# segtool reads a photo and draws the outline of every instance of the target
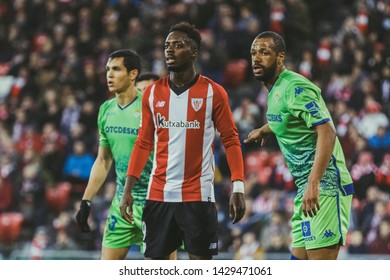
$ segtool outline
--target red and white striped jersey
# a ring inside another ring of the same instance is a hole
[[[227,93],[221,86],[200,74],[198,79],[189,89],[178,95],[169,87],[169,77],[163,78],[149,86],[143,93],[142,120],[138,137],[129,164],[127,175],[139,177],[150,151],[154,150],[154,156],[153,167],[149,184],[147,199],[157,201],[168,202],[215,201],[214,190],[214,175],[215,167],[213,145],[216,129],[220,134],[221,140],[225,148],[228,162],[231,172],[231,180],[244,180],[243,162],[241,149],[237,131],[229,105]]]

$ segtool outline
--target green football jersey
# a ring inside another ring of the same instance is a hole
[[[117,187],[115,195],[121,199],[123,194],[129,160],[137,137],[141,119],[142,101],[142,94],[139,92],[136,98],[129,104],[123,108],[119,106],[115,98],[108,100],[101,105],[98,116],[99,145],[103,147],[109,146],[111,150],[115,164],[116,179]],[[143,205],[146,197],[149,180],[152,167],[152,160],[153,154],[152,152],[139,179],[133,189],[132,193],[135,205]]]
[[[275,135],[282,153],[289,169],[294,178],[298,191],[297,195],[302,196],[307,184],[308,178],[314,162],[316,148],[317,134],[313,128],[318,125],[329,122],[334,126],[329,112],[321,95],[321,90],[306,78],[294,72],[285,69],[281,73],[275,83],[270,90],[268,98],[267,120],[270,128]],[[325,195],[332,196],[337,195],[339,188],[345,196],[354,192],[351,176],[346,166],[345,158],[339,141],[337,137],[331,159],[327,167],[324,175],[320,183],[320,193]]]

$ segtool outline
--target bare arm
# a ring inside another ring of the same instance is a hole
[[[268,123],[257,129],[252,130],[248,135],[247,139],[244,140],[244,143],[249,143],[254,141],[257,143],[259,141],[262,147],[265,143],[266,139],[272,132],[270,128],[269,127]]]
[[[91,171],[89,180],[83,196],[83,200],[92,200],[103,184],[105,182],[113,161],[112,153],[109,147],[103,147],[99,146],[98,154]]]
[[[323,176],[331,158],[335,144],[336,134],[335,130],[329,121],[323,124],[316,126],[315,129],[317,136],[316,150],[314,163],[309,176],[307,188],[304,193],[302,203],[302,210],[305,216],[309,215],[310,217],[315,216],[320,208],[319,201],[318,201],[320,189],[320,181]]]
[[[138,179],[136,177],[127,175],[129,176],[126,177],[125,187],[120,206],[120,210],[122,218],[124,218],[127,222],[131,223],[133,220],[133,214],[132,210],[134,199],[133,201],[132,190]]]

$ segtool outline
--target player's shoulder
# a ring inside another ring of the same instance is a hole
[[[115,103],[116,105],[116,98],[114,97],[112,98],[111,98],[107,100],[100,105],[100,111],[104,111],[108,109],[114,105]]]
[[[147,89],[149,89],[149,90],[154,87],[156,86],[161,87],[167,87],[168,85],[169,76],[165,76],[153,82],[149,85],[148,85]]]
[[[303,91],[308,89],[317,92],[321,91],[320,90],[314,83],[307,78],[300,74],[296,72],[289,70],[284,70],[281,74],[282,81],[282,85],[285,87],[287,92],[291,90],[295,93],[298,89],[298,91]]]
[[[206,83],[211,85],[213,89],[214,93],[219,93],[226,94],[226,92],[223,86],[210,78],[206,76],[200,75],[199,76],[198,83]]]

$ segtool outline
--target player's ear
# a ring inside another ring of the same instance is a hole
[[[198,54],[198,50],[196,48],[192,48],[192,57],[195,59],[196,58]]]
[[[137,76],[138,78],[139,71],[136,69],[132,69],[134,70],[131,70],[129,74],[130,74],[130,79],[132,80],[136,80]]]
[[[281,52],[278,54],[277,61],[278,66],[282,66],[284,65],[285,57],[285,53],[283,52]]]

